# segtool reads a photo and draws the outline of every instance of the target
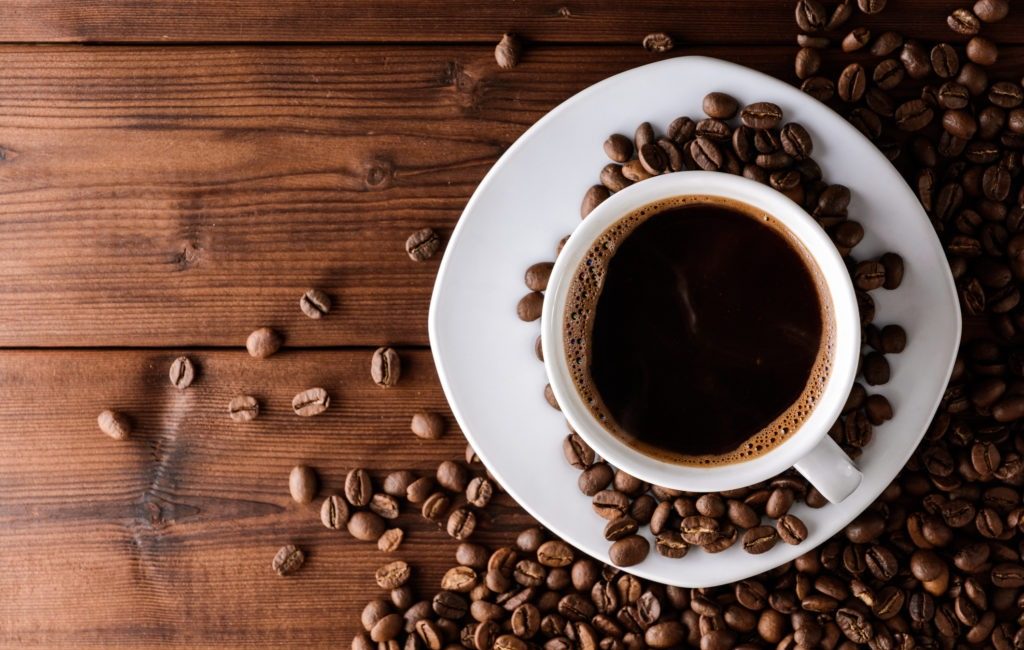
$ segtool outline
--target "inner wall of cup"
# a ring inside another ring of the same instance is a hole
[[[676,191],[662,194],[661,198],[653,197],[631,209],[617,208],[612,218],[604,217],[607,224],[582,244],[576,243],[576,253],[565,271],[565,286],[558,287],[559,339],[564,339],[566,329],[565,306],[568,302],[572,274],[586,259],[588,249],[610,229],[641,209],[662,203],[707,201],[722,202],[742,209],[749,214],[767,213],[774,221],[773,227],[781,233],[799,253],[814,277],[823,306],[828,312],[824,320],[831,329],[832,349],[826,353],[830,363],[846,350],[856,350],[857,344],[843,341],[849,334],[840,321],[845,310],[835,308],[844,295],[852,299],[853,294],[846,269],[832,243],[807,214],[795,205],[780,201],[781,196],[765,196],[764,188],[757,186],[758,193],[738,191],[734,194],[730,193]],[[846,398],[829,397],[841,389],[847,390],[854,377],[849,373],[849,382],[845,381],[843,368],[846,364],[839,363],[837,367],[830,367],[811,413],[803,417],[799,427],[782,442],[777,442],[767,451],[749,460],[740,459],[714,466],[723,469],[749,464],[759,459],[778,456],[778,452],[800,446],[799,455],[805,452],[824,435],[830,423],[819,423],[823,411],[836,411],[826,416],[834,419]],[[569,384],[564,392],[570,392],[579,418],[585,421],[588,429],[624,454],[635,457],[639,456],[649,463],[663,464],[674,469],[704,469],[691,465],[665,461],[633,448],[605,427],[593,417],[574,381],[568,375],[567,347],[559,344],[560,360]],[[807,439],[807,429],[809,425],[816,429],[816,435],[805,444],[796,445],[797,440]],[[815,255],[811,249],[819,250],[825,255]],[[604,455],[609,456],[606,450],[598,450]],[[797,454],[788,463],[796,462]],[[659,207],[655,213],[667,208]],[[859,332],[854,332],[859,342]],[[564,397],[556,395],[563,402]]]

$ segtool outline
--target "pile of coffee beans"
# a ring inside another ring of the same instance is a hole
[[[632,137],[612,133],[603,145],[610,162],[599,173],[601,183],[586,190],[581,206],[582,219],[613,193],[659,174],[699,169],[736,174],[773,187],[806,209],[829,235],[846,262],[856,293],[867,350],[861,361],[859,382],[854,385],[842,414],[829,433],[854,459],[871,440],[874,428],[893,417],[893,408],[884,395],[868,393],[868,388],[888,383],[890,370],[886,355],[903,351],[907,333],[897,324],[877,325],[872,290],[899,288],[904,270],[902,257],[890,252],[876,259],[856,260],[850,254],[864,236],[864,227],[848,215],[851,192],[846,186],[826,183],[812,155],[814,144],[809,131],[799,123],[785,122],[782,108],[768,101],[742,106],[737,99],[723,92],[711,92],[702,99],[703,118],[679,117],[660,136],[649,122],[641,123]],[[693,546],[715,554],[740,543],[745,551],[756,555],[772,549],[778,541],[798,545],[808,536],[805,524],[788,510],[798,501],[817,509],[827,501],[796,472],[788,472],[769,481],[728,492],[709,494],[689,493],[647,484],[599,459],[577,433],[570,432],[562,445],[567,462],[580,471],[579,490],[592,499],[594,512],[608,521],[604,536],[611,542],[610,557],[618,566],[629,566],[645,559],[650,545],[638,532],[646,525],[655,537],[655,551],[669,558],[683,558]],[[527,268],[524,281],[529,291],[520,301],[516,310],[522,321],[538,320],[552,264],[544,261]],[[554,408],[559,408],[548,385],[543,395]],[[541,359],[539,337],[535,347]]]

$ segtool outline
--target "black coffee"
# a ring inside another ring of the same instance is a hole
[[[606,428],[638,450],[669,461],[691,465],[726,464],[757,456],[783,442],[810,414],[827,378],[833,333],[831,307],[819,272],[801,245],[776,219],[748,205],[719,198],[688,196],[652,204],[621,219],[598,239],[581,265],[570,289],[566,348],[577,389]]]

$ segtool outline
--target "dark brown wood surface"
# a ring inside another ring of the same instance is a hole
[[[5,0],[0,5],[0,32],[4,41],[123,42],[225,42],[253,41],[346,42],[492,42],[504,31],[514,31],[534,41],[563,42],[637,43],[650,31],[666,31],[682,42],[703,44],[732,43],[745,44],[794,43],[794,2],[787,0],[713,0],[681,2],[677,0],[441,0],[188,0]],[[955,8],[974,4],[957,0],[892,0],[886,11],[870,20],[877,29],[894,29],[918,38],[951,39],[943,18]],[[985,29],[1001,43],[1023,43],[1024,31],[1009,21]]]
[[[475,186],[502,152],[535,120],[576,92],[612,74],[659,59],[638,46],[647,31],[670,31],[682,45],[669,55],[704,54],[736,61],[792,82],[795,31],[790,0],[517,2],[360,0],[2,0],[0,12],[0,647],[347,647],[363,604],[378,593],[371,574],[380,563],[398,556],[416,565],[415,584],[427,595],[451,561],[455,543],[409,509],[399,520],[408,540],[392,557],[321,526],[314,508],[294,505],[287,494],[287,472],[298,461],[315,465],[330,490],[339,488],[348,469],[432,471],[441,460],[463,458],[464,442],[447,408],[427,348],[426,314],[438,259],[417,265],[402,250],[405,236],[424,225],[449,235]],[[957,40],[944,27],[944,15],[962,2],[891,0],[874,29],[896,28],[920,38]],[[530,518],[502,495],[482,522],[479,538],[505,544]],[[382,343],[404,346],[401,385],[385,391],[369,382],[370,351]],[[286,334],[286,351],[263,362],[241,350],[246,334],[259,325],[272,325]],[[321,417],[300,420],[289,411],[291,395],[314,384],[329,389],[334,405]],[[291,540],[310,552],[309,564],[294,578],[280,580],[268,568],[276,548]],[[120,444],[98,433],[94,418],[103,407],[124,410],[136,422],[137,436]],[[410,416],[421,407],[445,413],[450,431],[436,443],[418,440],[408,430]],[[505,72],[494,65],[493,44],[508,29],[529,40],[521,66]],[[327,289],[337,304],[327,320],[310,321],[296,308],[299,295],[311,285]],[[229,421],[226,402],[241,391],[259,396],[266,412],[249,425]],[[167,382],[168,364],[183,352],[201,369],[196,385],[181,393]],[[1003,44],[1024,44],[1024,13],[985,31]],[[1003,47],[999,70],[1024,73],[1024,47]],[[826,65],[833,73],[845,58],[831,55]]]

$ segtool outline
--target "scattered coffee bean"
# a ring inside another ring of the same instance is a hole
[[[638,535],[632,535],[617,540],[611,546],[609,552],[609,556],[613,564],[622,567],[633,566],[643,561],[649,553],[650,548],[650,544],[647,539]]]
[[[990,66],[996,63],[998,56],[998,49],[994,42],[987,38],[979,36],[974,36],[967,44],[966,49],[966,53],[969,60],[976,64],[984,66]]]
[[[365,470],[357,468],[352,470],[347,474],[344,486],[344,492],[346,500],[352,505],[358,507],[365,507],[370,503],[373,493],[373,489],[371,477]]]
[[[405,249],[409,257],[414,261],[421,262],[429,259],[437,253],[441,246],[441,242],[440,238],[434,230],[430,228],[423,228],[411,234],[407,239],[405,245]],[[503,39],[502,44],[506,41]]]
[[[840,46],[844,52],[852,52],[860,49],[867,45],[871,37],[870,31],[864,27],[857,27],[848,33],[844,38]]]
[[[314,416],[322,413],[327,410],[330,403],[330,399],[327,393],[323,388],[315,387],[306,390],[295,395],[292,400],[292,407],[295,414],[304,417]]]
[[[443,418],[434,412],[420,411],[413,415],[411,423],[411,431],[418,437],[423,439],[432,440],[438,439],[443,435],[445,427]]]
[[[119,412],[110,410],[104,410],[97,416],[97,422],[100,430],[108,436],[116,440],[126,440],[130,435],[132,431],[132,427],[130,419],[125,415]]]
[[[768,102],[757,102],[744,107],[740,115],[741,120],[743,124],[751,128],[764,129],[773,129],[778,126],[782,118],[783,114],[780,108],[775,104]]]
[[[375,580],[380,588],[390,590],[400,587],[406,583],[411,576],[411,569],[405,561],[398,560],[379,567],[375,573]]]
[[[596,207],[610,196],[609,189],[603,185],[595,185],[590,187],[585,194],[581,205],[580,214],[581,218],[586,218]]]
[[[169,373],[171,383],[180,390],[184,390],[190,386],[194,380],[195,376],[195,369],[190,359],[184,356],[180,356],[172,362]]]
[[[654,53],[664,53],[674,49],[674,42],[671,36],[662,32],[648,34],[643,38],[642,45],[646,51]]]
[[[317,289],[308,289],[302,296],[299,301],[301,311],[307,316],[312,319],[320,319],[328,314],[332,306],[332,302],[329,296],[321,290]]]
[[[725,93],[717,92],[713,92],[708,94],[703,98],[702,107],[705,114],[712,118],[727,120],[734,117],[739,108],[739,102],[733,97]]]
[[[1009,4],[1008,0],[978,0],[973,7],[974,14],[982,21],[989,23],[999,22],[1005,18],[1009,12]]]
[[[526,322],[530,322],[538,320],[541,316],[543,305],[543,294],[536,291],[532,291],[524,296],[519,302],[517,306],[517,314],[520,319]]]
[[[864,94],[866,87],[866,74],[863,67],[858,63],[852,63],[845,68],[840,75],[837,86],[837,93],[841,100],[852,103],[860,101]]]
[[[362,541],[377,541],[384,533],[386,529],[385,521],[378,515],[372,512],[364,511],[359,511],[351,514],[347,524],[347,529],[350,535],[355,538]]]
[[[389,347],[380,347],[375,350],[371,359],[370,372],[371,378],[375,384],[383,388],[387,388],[395,386],[398,382],[401,374],[401,361],[397,351]]]
[[[261,327],[250,333],[246,341],[246,348],[251,357],[262,359],[266,358],[274,354],[280,349],[282,342],[281,336],[273,329],[266,327]]]
[[[312,502],[316,495],[319,485],[319,480],[315,471],[310,467],[303,465],[298,465],[292,468],[289,477],[289,490],[292,497],[297,503],[306,504]]]
[[[305,556],[303,552],[294,545],[289,544],[280,548],[276,554],[272,562],[272,569],[280,576],[285,576],[293,574],[300,569],[305,560]]]
[[[980,30],[980,20],[968,9],[960,8],[953,11],[947,18],[947,24],[951,30],[959,34],[966,35],[972,35],[977,34]]]
[[[401,529],[393,528],[384,531],[377,540],[378,548],[381,552],[389,553],[397,551],[401,545],[404,538],[404,533]]]
[[[517,36],[511,33],[505,33],[499,43],[495,48],[494,54],[496,62],[501,69],[510,69],[515,67],[519,62],[521,55],[522,46]],[[432,251],[427,257],[433,254]]]
[[[350,515],[348,504],[340,495],[330,495],[322,502],[320,513],[321,521],[325,527],[335,530],[340,530],[345,527]]]
[[[259,403],[254,397],[247,395],[240,395],[233,398],[229,403],[228,412],[232,420],[239,422],[246,422],[254,420],[259,415]]]

